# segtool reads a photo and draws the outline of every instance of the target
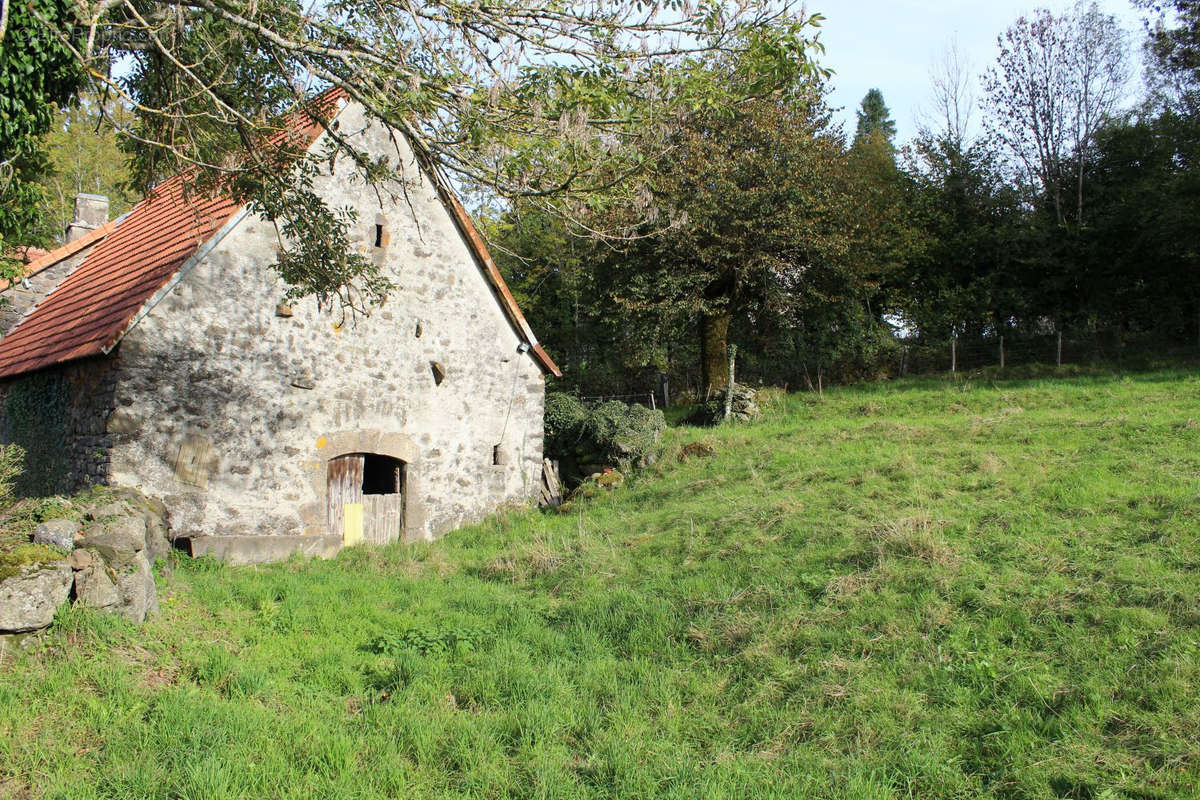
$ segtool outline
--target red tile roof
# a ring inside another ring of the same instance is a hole
[[[149,198],[138,205],[78,267],[0,342],[0,377],[12,376],[75,359],[107,352],[117,342],[144,303],[168,282],[184,261],[241,207],[228,198],[184,198],[184,181],[179,175],[156,187]]]
[[[28,267],[44,267],[76,253],[89,243],[102,239],[78,267],[0,341],[0,378],[10,377],[72,360],[109,352],[137,319],[142,308],[171,281],[180,268],[242,208],[231,199],[223,196],[201,197],[187,191],[182,175],[161,183],[119,223],[113,222],[39,259]],[[530,345],[531,353],[544,370],[558,376],[562,373],[538,343],[493,261],[484,242],[460,203],[435,175],[435,185],[519,335]],[[324,128],[309,116],[294,115],[302,123],[285,126],[274,139],[278,143],[287,139],[310,146]],[[329,111],[346,94],[336,88],[319,96],[313,105]]]
[[[117,221],[113,220],[86,233],[77,239],[60,246],[50,251],[32,247],[18,248],[18,255],[25,259],[22,264],[22,274],[27,277],[32,276],[45,269],[73,256],[103,239],[116,228]],[[6,281],[0,281],[0,292],[12,285]]]
[[[203,197],[187,192],[184,177],[178,175],[160,184],[112,230],[112,222],[28,265],[27,273],[72,255],[98,238],[107,235],[86,257],[83,262],[0,341],[0,378],[13,376],[79,358],[107,353],[118,342],[143,306],[169,282],[182,265],[242,207],[224,195]],[[290,115],[273,141],[280,145],[292,140],[303,146],[310,145],[324,128],[307,114]],[[346,93],[336,89],[320,95],[312,104],[322,112],[331,111]]]

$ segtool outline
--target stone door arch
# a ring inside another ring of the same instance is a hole
[[[400,540],[413,541],[426,539],[425,524],[426,516],[420,493],[420,452],[410,437],[402,434],[371,431],[352,431],[328,434],[318,439],[317,450],[324,463],[319,482],[315,481],[321,502],[321,513],[327,533],[346,540],[346,506],[357,505],[361,508],[363,540],[375,543]],[[380,483],[390,473],[393,490],[389,491]],[[351,510],[351,523],[355,516],[360,511]]]
[[[376,545],[388,544],[403,539],[403,526],[406,464],[399,459],[381,454],[367,453],[354,453],[331,458],[327,465],[327,521],[331,535],[340,536],[345,544],[351,545],[363,542]]]

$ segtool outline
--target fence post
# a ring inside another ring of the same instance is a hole
[[[736,344],[731,344],[728,351],[729,363],[729,382],[724,400],[723,419],[729,419],[732,409],[732,400],[735,380],[734,375],[737,348]]]
[[[999,340],[1000,369],[1004,369],[1005,365],[1005,360],[1004,337],[1000,335]]]
[[[650,391],[649,395],[650,405],[652,410],[657,410],[655,399],[655,393]]]
[[[1057,333],[1056,356],[1056,366],[1062,366],[1062,331],[1060,327]]]
[[[951,340],[951,372],[956,373],[956,335]]]

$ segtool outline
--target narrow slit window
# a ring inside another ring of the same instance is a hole
[[[384,229],[382,224],[375,224],[375,234],[374,247],[379,248],[383,246]]]

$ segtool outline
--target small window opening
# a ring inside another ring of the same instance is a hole
[[[404,463],[397,459],[386,456],[374,454],[365,454],[364,459],[362,491],[364,495],[377,495],[398,494],[402,492]]]
[[[492,450],[492,466],[504,466],[507,462],[507,454],[501,444],[496,444]]]
[[[382,224],[375,224],[375,234],[374,247],[379,248],[383,246],[384,229]]]

